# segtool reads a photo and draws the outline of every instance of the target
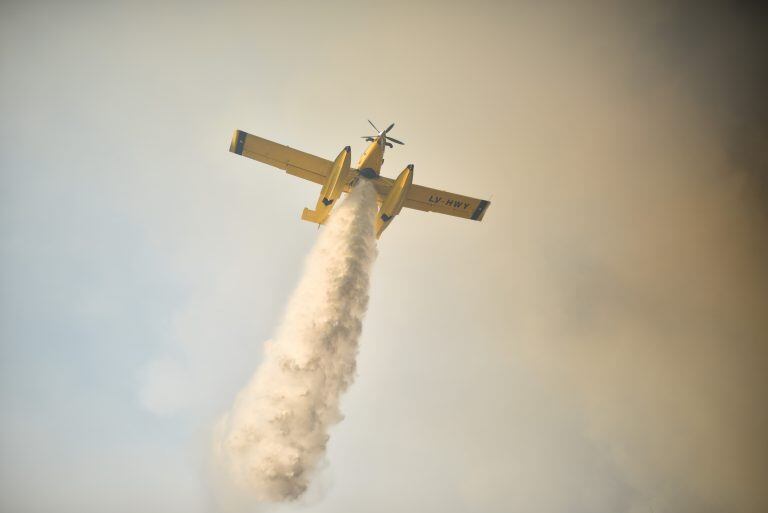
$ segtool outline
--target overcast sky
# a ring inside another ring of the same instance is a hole
[[[701,2],[586,3],[414,2],[360,2],[2,2],[0,10],[0,510],[17,512],[229,512],[245,508],[220,492],[209,468],[211,428],[258,365],[318,231],[300,220],[301,209],[315,203],[318,187],[227,151],[235,128],[333,159],[346,144],[359,156],[370,118],[381,126],[396,121],[392,134],[407,144],[387,151],[383,174],[394,177],[407,163],[415,163],[415,182],[493,201],[482,223],[413,211],[404,211],[381,238],[355,382],[343,401],[344,421],[333,429],[327,462],[304,501],[263,511],[549,512],[759,512],[768,510],[768,419],[764,392],[768,387],[768,126],[765,9]]]

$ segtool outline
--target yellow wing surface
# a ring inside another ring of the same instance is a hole
[[[429,212],[435,212],[478,221],[482,219],[490,204],[489,200],[483,200],[413,184],[409,190],[404,205],[406,207]]]
[[[333,165],[332,161],[265,139],[252,135],[240,130],[235,130],[229,151],[284,170],[288,173],[321,185],[325,183]],[[403,207],[430,212],[435,212],[478,221],[482,219],[491,202],[487,201],[414,184],[409,187]],[[380,176],[373,180],[380,202],[384,200],[392,187],[394,180]],[[360,174],[357,169],[351,168],[349,178],[354,180]],[[349,187],[345,187],[345,192],[349,192]]]
[[[323,158],[237,130],[235,130],[231,143],[230,151],[284,170],[288,173],[321,185],[325,183],[326,179],[330,172],[333,162]]]
[[[403,207],[430,212],[434,212],[473,220],[480,221],[490,205],[489,201],[470,197],[419,185],[413,183],[408,190]],[[386,197],[394,183],[392,179],[381,177],[374,182],[380,200]]]

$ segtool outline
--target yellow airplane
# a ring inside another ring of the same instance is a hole
[[[376,233],[377,239],[404,207],[434,212],[481,221],[491,202],[413,184],[413,165],[408,165],[395,180],[380,175],[385,148],[404,143],[388,135],[394,123],[381,132],[372,122],[367,120],[378,134],[362,137],[371,143],[359,159],[356,167],[351,167],[351,150],[349,146],[345,147],[333,162],[235,129],[229,151],[284,170],[288,173],[313,182],[322,186],[315,210],[303,209],[302,220],[323,224],[327,219],[336,201],[343,192],[348,193],[361,177],[372,182],[377,193],[379,208],[376,220]]]

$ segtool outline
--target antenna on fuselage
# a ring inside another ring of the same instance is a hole
[[[394,146],[390,143],[392,142],[402,145],[406,144],[403,142],[388,136],[388,132],[394,127],[395,123],[393,123],[383,131],[380,131],[370,119],[368,119],[369,124],[372,126],[377,133],[377,135],[373,136],[360,136],[364,139],[369,142],[373,142],[378,139],[384,145],[390,148]]]

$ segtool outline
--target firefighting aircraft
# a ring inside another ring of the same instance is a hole
[[[380,175],[385,147],[393,147],[392,143],[403,145],[404,143],[388,135],[394,123],[381,132],[369,119],[368,121],[378,134],[362,137],[371,143],[361,156],[356,167],[351,167],[351,150],[348,146],[332,161],[237,130],[233,134],[229,151],[284,170],[288,173],[316,183],[322,186],[315,210],[304,208],[302,215],[303,220],[321,224],[325,223],[334,205],[343,192],[348,193],[360,178],[371,181],[377,193],[379,208],[376,220],[376,233],[377,239],[404,207],[430,212],[436,212],[478,221],[482,219],[491,202],[413,184],[413,164],[408,165],[395,180]]]

